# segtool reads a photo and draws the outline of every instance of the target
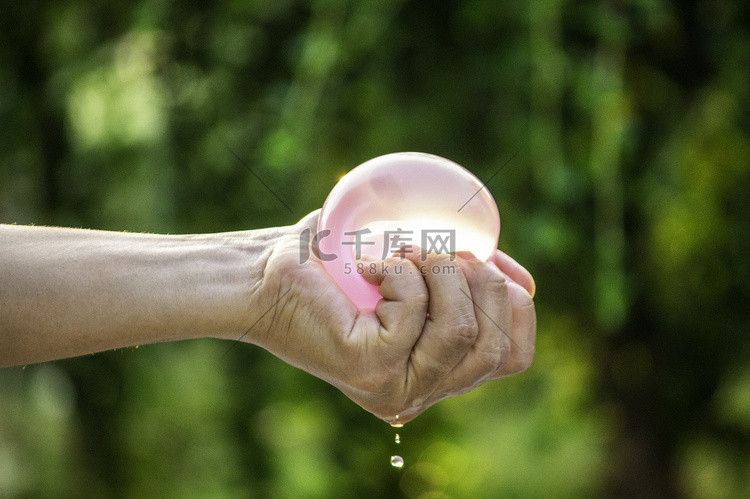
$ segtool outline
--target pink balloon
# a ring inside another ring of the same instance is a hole
[[[459,165],[444,158],[423,153],[406,152],[385,155],[367,161],[346,174],[333,189],[324,203],[319,219],[318,246],[323,264],[328,273],[360,310],[374,309],[380,297],[377,287],[367,282],[361,274],[383,268],[382,259],[395,253],[403,246],[416,246],[422,260],[428,253],[470,251],[479,259],[487,260],[496,248],[500,230],[500,219],[497,207],[490,193],[474,175]]]

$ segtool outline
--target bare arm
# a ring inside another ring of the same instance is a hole
[[[314,212],[294,226],[224,234],[172,236],[0,225],[0,366],[11,366],[85,354],[118,347],[196,337],[239,339],[263,347],[288,362],[333,384],[360,406],[387,421],[407,422],[441,399],[466,392],[491,379],[515,374],[528,368],[533,358],[536,327],[533,277],[508,256],[498,252],[489,263],[459,256],[429,255],[425,261],[394,258],[384,260],[382,268],[401,268],[400,272],[381,271],[365,278],[380,286],[381,300],[374,311],[358,311],[325,271],[320,260],[311,253],[308,259],[300,259],[301,236],[316,230],[318,214]],[[417,265],[451,271],[423,274]]]
[[[239,337],[249,326],[244,323],[252,295],[260,282],[264,263],[271,250],[278,230],[192,236],[172,236],[55,228],[0,225],[0,366],[32,363],[133,345],[204,336]]]

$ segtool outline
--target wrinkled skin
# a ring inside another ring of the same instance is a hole
[[[467,392],[490,380],[519,373],[527,369],[533,361],[536,323],[533,295],[535,290],[532,276],[511,258],[498,250],[487,262],[475,260],[469,253],[455,256],[431,254],[422,262],[419,250],[366,266],[365,279],[378,286],[382,298],[374,311],[358,311],[327,273],[313,251],[307,261],[300,263],[300,236],[306,228],[314,235],[317,228],[318,212],[314,212],[297,224],[281,232],[265,265],[261,282],[253,296],[252,310],[256,311],[250,330],[243,340],[260,345],[289,363],[330,382],[361,407],[389,423],[409,421],[440,400]]]

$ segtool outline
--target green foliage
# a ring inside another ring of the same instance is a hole
[[[447,156],[488,180],[513,153],[519,154],[488,184],[504,218],[500,244],[536,275],[539,322],[538,355],[530,371],[440,403],[400,431],[403,444],[393,444],[394,430],[358,408],[331,387],[253,347],[206,340],[146,346],[0,372],[0,497],[504,497],[680,496],[702,498],[747,496],[750,491],[750,336],[750,196],[749,8],[742,2],[680,2],[663,0],[495,2],[491,0],[299,0],[226,2],[90,1],[61,0],[6,3],[0,24],[0,221],[170,233],[213,232],[290,224],[320,206],[340,175],[365,160],[391,151],[416,150]],[[387,464],[392,453],[403,454],[407,465],[399,472]]]

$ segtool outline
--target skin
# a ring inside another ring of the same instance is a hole
[[[333,384],[358,405],[389,423],[406,423],[440,400],[472,390],[487,381],[527,370],[533,360],[536,329],[533,278],[525,269],[499,250],[485,263],[466,253],[453,257],[431,254],[422,262],[418,251],[382,261],[363,276],[378,286],[383,297],[374,311],[358,311],[325,271],[314,251],[306,262],[300,263],[300,234],[316,232],[318,212],[314,212],[294,226],[221,234],[174,236],[38,227],[0,225],[0,367],[47,361],[133,345],[202,337],[214,337],[256,344],[291,364]]]

